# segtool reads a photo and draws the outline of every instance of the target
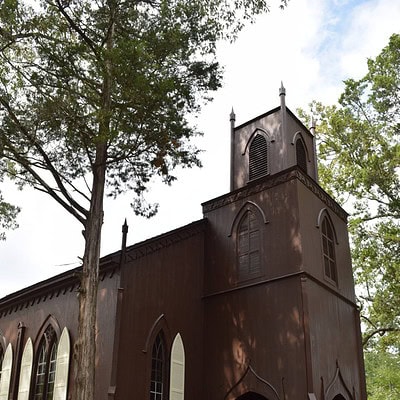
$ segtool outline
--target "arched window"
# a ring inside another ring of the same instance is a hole
[[[54,386],[53,398],[60,400],[66,400],[67,398],[68,377],[69,371],[70,349],[70,338],[68,330],[65,326],[60,337],[57,349],[57,355],[56,370]]]
[[[51,325],[49,325],[44,334],[38,349],[38,357],[36,361],[34,378],[35,380],[33,394],[34,392],[34,400],[52,400],[53,398],[55,377],[57,356],[57,337],[55,331]]]
[[[337,283],[337,274],[335,252],[335,248],[334,233],[333,228],[329,219],[326,215],[323,219],[321,227],[323,253],[324,267],[324,271],[326,278],[336,283]]]
[[[256,134],[251,143],[249,149],[249,181],[266,175],[269,173],[269,168],[268,164],[269,162],[268,158],[269,152],[267,139],[261,134]]]
[[[239,223],[237,240],[238,264],[238,276],[239,280],[251,279],[257,276],[261,272],[260,251],[260,229],[259,222],[255,214],[249,209],[243,216]]]
[[[170,381],[170,400],[184,400],[185,368],[185,354],[184,347],[181,335],[178,333],[175,338],[172,346],[171,353]]]
[[[32,370],[33,360],[33,346],[31,338],[29,337],[25,344],[20,363],[20,368],[18,390],[18,397],[17,395],[18,400],[26,400],[30,399],[30,387]]]
[[[296,141],[296,160],[297,164],[300,168],[306,172],[307,172],[307,159],[305,147],[302,139],[298,138]]]
[[[157,336],[154,342],[152,350],[151,378],[150,387],[150,400],[163,400],[166,389],[166,349],[164,337],[161,331]]]
[[[0,399],[7,400],[9,396],[9,392],[11,380],[11,372],[13,364],[13,353],[11,343],[9,343],[5,352],[3,356],[1,367],[0,393]]]

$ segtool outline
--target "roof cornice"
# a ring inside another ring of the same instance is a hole
[[[346,211],[308,175],[301,170],[298,166],[294,166],[275,174],[266,176],[258,179],[241,188],[206,202],[202,204],[203,208],[203,213],[206,213],[227,205],[273,187],[287,182],[296,179],[300,181],[345,222],[347,222],[348,215]]]

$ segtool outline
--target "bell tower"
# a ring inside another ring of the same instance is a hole
[[[347,213],[318,184],[314,128],[309,129],[286,107],[286,89],[281,84],[279,106],[236,127],[233,109],[230,118],[231,144],[231,192],[203,204],[203,212],[208,225],[205,243],[204,300],[204,377],[205,397],[212,400],[222,399],[231,400],[253,399],[282,400],[366,400],[366,396],[359,316],[355,298],[347,224]]]
[[[239,189],[260,178],[277,173],[295,165],[299,166],[308,175],[317,182],[317,169],[315,153],[315,140],[313,134],[302,123],[286,106],[286,91],[282,83],[279,92],[280,106],[238,126],[234,126],[236,117],[233,111],[230,116],[231,130],[231,190]]]

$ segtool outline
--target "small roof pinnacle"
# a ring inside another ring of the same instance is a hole
[[[128,231],[128,227],[127,220],[126,217],[124,223],[122,227],[122,231],[123,233],[127,233]]]
[[[284,86],[283,87],[283,83],[281,80],[281,86],[279,90],[279,95],[286,95],[286,90]]]
[[[232,110],[230,114],[230,119],[231,121],[235,121],[236,116],[235,115],[233,107],[232,106]]]

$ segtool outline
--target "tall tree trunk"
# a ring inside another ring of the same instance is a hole
[[[102,223],[103,223],[103,204],[105,181],[105,176],[106,144],[99,144],[96,150],[96,160],[93,171],[93,180],[92,193],[89,216],[87,222],[84,234],[85,238],[85,246],[79,296],[79,306],[78,339],[75,345],[75,357],[76,361],[75,370],[75,380],[74,384],[75,388],[73,399],[78,400],[91,400],[95,399],[95,372],[97,320],[96,316],[97,308],[97,296],[99,276],[99,265]]]
[[[99,268],[101,233],[103,218],[103,204],[106,172],[107,150],[107,142],[110,132],[111,101],[112,85],[112,64],[109,51],[113,48],[115,8],[117,3],[111,0],[107,3],[110,9],[110,27],[107,35],[105,59],[104,57],[103,82],[98,137],[98,142],[96,146],[96,158],[92,167],[93,173],[93,179],[90,208],[85,231],[85,247],[81,280],[81,288],[79,298],[79,319],[78,338],[76,351],[76,374],[74,400],[95,400],[96,341],[97,325],[97,297],[99,277]]]

